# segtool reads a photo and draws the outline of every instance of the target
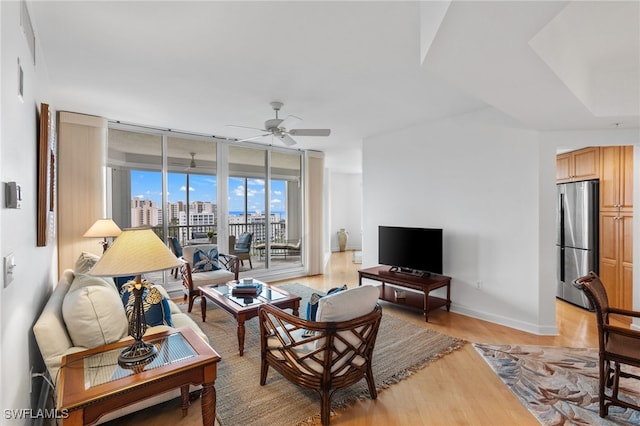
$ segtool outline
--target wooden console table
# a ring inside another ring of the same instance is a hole
[[[449,312],[451,303],[450,296],[450,286],[451,278],[447,276],[432,274],[427,277],[421,277],[403,273],[395,272],[390,272],[388,266],[377,266],[359,270],[359,285],[362,285],[362,279],[364,278],[380,282],[380,299],[397,304],[419,309],[423,311],[425,319],[428,323],[429,312],[444,306]],[[446,299],[429,295],[431,292],[442,287],[446,287]]]

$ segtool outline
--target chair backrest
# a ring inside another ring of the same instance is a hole
[[[178,237],[170,237],[170,240],[171,248],[173,252],[176,257],[182,257],[183,253],[182,247],[179,242],[177,238]]]
[[[587,276],[581,277],[575,280],[575,285],[579,288],[583,290],[596,309],[598,325],[599,327],[604,324],[608,324],[608,320],[609,304],[606,289],[597,274],[590,272]]]
[[[235,244],[235,250],[247,250],[250,248],[253,234],[248,232],[242,232],[237,238]]]

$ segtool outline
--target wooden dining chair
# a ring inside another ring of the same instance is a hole
[[[601,418],[608,415],[609,406],[613,405],[640,411],[640,406],[634,404],[619,397],[620,378],[631,378],[640,380],[640,376],[628,372],[628,366],[640,367],[640,332],[627,328],[611,325],[610,320],[611,315],[623,316],[629,318],[640,318],[640,312],[617,308],[609,306],[606,289],[599,277],[591,271],[588,275],[575,280],[575,285],[583,290],[592,303],[596,311],[599,342],[599,414]]]

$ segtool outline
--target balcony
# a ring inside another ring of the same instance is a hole
[[[298,240],[291,244],[291,241],[287,239],[286,222],[283,221],[279,222],[272,222],[270,225],[271,242],[272,246],[270,266],[299,264],[302,261],[300,256],[301,252]],[[265,268],[265,259],[266,223],[258,223],[238,224],[230,224],[228,234],[237,238],[242,232],[248,232],[253,233],[253,237],[250,255],[253,266],[253,270]],[[211,231],[215,232],[217,229],[217,225],[169,225],[167,238],[164,237],[163,226],[152,227],[155,233],[164,241],[171,237],[176,237],[182,246],[189,245],[194,238],[195,233],[205,234]],[[250,265],[246,261],[243,270],[248,270]],[[298,243],[296,250],[296,243]]]

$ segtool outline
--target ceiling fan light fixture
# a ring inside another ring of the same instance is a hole
[[[227,125],[233,127],[246,128],[258,130],[268,133],[266,133],[252,137],[239,140],[241,142],[257,139],[266,136],[278,137],[285,145],[290,146],[295,145],[296,141],[291,137],[292,135],[305,136],[330,136],[331,129],[294,129],[295,125],[302,120],[299,116],[290,115],[283,119],[279,118],[278,113],[284,104],[278,101],[274,101],[269,104],[275,112],[275,118],[266,120],[264,124],[265,129],[260,129],[243,126]]]

